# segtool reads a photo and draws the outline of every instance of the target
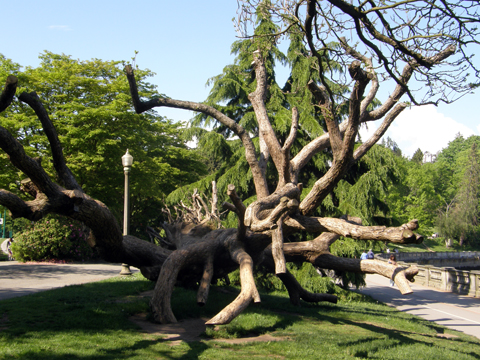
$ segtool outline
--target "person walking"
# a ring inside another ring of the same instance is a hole
[[[390,257],[388,261],[388,263],[393,265],[397,265],[395,255],[391,254],[393,255],[390,255]],[[390,286],[394,286],[394,284],[395,284],[393,279],[390,279]]]

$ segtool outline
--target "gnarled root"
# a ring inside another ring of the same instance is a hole
[[[252,300],[256,303],[261,302],[260,297],[254,281],[253,272],[253,261],[252,259],[239,244],[239,242],[235,243],[231,251],[231,258],[238,263],[240,267],[241,292],[236,299],[205,324],[210,325],[221,325],[228,324],[248,306]]]
[[[277,222],[284,213],[297,209],[299,204],[298,199],[300,195],[300,191],[299,187],[291,183],[289,183],[280,190],[269,196],[256,201],[250,205],[248,207],[245,213],[245,225],[255,232],[261,232],[267,230],[275,229],[277,226]]]
[[[282,274],[276,274],[282,281],[286,287],[289,294],[290,300],[293,305],[300,305],[300,299],[301,299],[307,302],[324,302],[337,303],[337,297],[336,295],[317,293],[312,293],[304,289],[296,279],[289,271]]]
[[[213,260],[213,255],[209,256],[205,264],[203,275],[200,284],[197,294],[197,304],[201,306],[205,305],[207,300],[211,282],[213,277],[214,271]]]
[[[301,299],[307,302],[321,302],[325,301],[333,303],[337,303],[337,296],[329,294],[316,293],[312,293],[304,289],[293,275],[287,270],[283,273],[276,274],[278,278],[282,281],[286,288],[289,294],[290,301],[293,305],[300,306],[300,299]],[[276,265],[271,255],[270,249],[266,249],[265,254],[266,256],[263,264],[272,271],[276,266]]]
[[[150,304],[155,321],[162,323],[176,323],[177,321],[171,308],[171,297],[178,274],[183,266],[186,262],[186,250],[177,250],[172,253],[163,264]]]

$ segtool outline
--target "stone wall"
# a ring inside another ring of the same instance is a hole
[[[402,261],[410,263],[415,263],[421,265],[432,265],[438,267],[471,267],[480,266],[480,251],[469,251],[467,252],[409,252],[393,253],[396,257],[396,261]],[[391,254],[384,253],[382,254],[376,254],[376,257],[387,260]]]
[[[453,292],[462,295],[467,295],[480,298],[480,271],[467,271],[459,270],[449,267],[437,267],[429,265],[417,265],[419,269],[419,273],[415,277],[415,283],[420,285],[437,289],[442,291]],[[406,266],[413,265],[410,263],[406,264]]]
[[[480,266],[480,252],[423,252],[421,253],[395,253],[398,264],[407,267],[413,265],[417,265],[419,272],[415,277],[415,284],[417,284],[443,291],[480,298],[480,271],[474,270],[470,271],[464,270],[457,270],[453,266],[459,267],[464,266]],[[376,258],[386,261],[391,254],[383,253],[385,254],[376,254]],[[431,265],[431,263],[440,264],[440,266]]]

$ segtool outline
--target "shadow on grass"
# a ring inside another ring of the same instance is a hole
[[[131,315],[149,312],[149,297],[141,296],[143,292],[153,289],[155,284],[137,276],[128,278],[117,278],[106,281],[62,288],[14,299],[0,301],[0,342],[14,346],[7,351],[17,351],[12,357],[31,359],[96,359],[100,360],[123,359],[134,357],[177,359],[197,359],[207,350],[213,347],[213,343],[196,341],[172,347],[167,341],[137,332],[138,328],[127,319]],[[337,332],[344,325],[362,330],[361,334],[344,334],[335,340],[337,348],[343,349],[356,357],[368,357],[370,353],[402,346],[437,346],[442,339],[436,338],[436,334],[444,332],[445,328],[429,322],[381,305],[371,304],[302,304],[302,307],[293,307],[286,296],[262,294],[262,305],[251,306],[230,324],[222,327],[228,336],[241,337],[276,332],[289,335],[294,340],[299,340],[302,335],[298,335],[291,329],[299,324],[306,324],[318,343],[325,342],[322,338],[335,324]],[[212,317],[233,300],[239,294],[237,289],[212,287],[206,307],[196,307],[196,291],[177,288],[172,296],[172,308],[178,319]],[[474,359],[479,359],[480,355],[471,350],[476,343],[461,339],[449,339],[444,345],[453,353],[467,355]],[[76,337],[84,337],[78,345],[72,340],[62,348],[71,349],[82,346],[91,349],[77,352],[67,350],[61,353],[50,350],[41,350],[41,345],[60,338],[71,339]],[[101,346],[97,349],[90,338],[94,338]],[[30,344],[18,350],[12,350],[15,346],[19,347]],[[323,328],[316,335],[316,330],[323,324]],[[458,348],[450,344],[459,343]]]
[[[172,348],[166,348],[162,350],[154,350],[153,348],[158,344],[158,340],[140,340],[131,346],[109,350],[104,350],[100,353],[96,353],[91,355],[81,355],[67,352],[60,354],[50,351],[26,351],[16,358],[34,360],[59,360],[70,359],[93,360],[117,360],[128,359],[132,357],[138,358],[138,353],[146,353],[152,356],[147,358],[162,359],[168,359],[197,360],[204,351],[209,348],[207,344],[201,342],[189,343],[187,350],[182,349],[181,355]]]

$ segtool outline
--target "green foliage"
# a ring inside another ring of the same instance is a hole
[[[423,159],[424,155],[420,148],[418,148],[415,152],[411,159],[411,161],[418,164],[422,164],[423,163]]]
[[[463,245],[468,242],[480,244],[480,229],[478,220],[480,207],[479,208],[480,180],[480,157],[477,143],[473,142],[467,153],[463,152],[459,153],[456,162],[463,171],[459,184],[458,190],[452,202],[437,218],[437,225],[441,234],[448,238],[455,238],[459,240],[459,244]]]
[[[392,182],[388,187],[386,202],[395,226],[413,219],[419,220],[419,232],[424,235],[429,235],[434,232],[440,232],[445,238],[454,239],[462,244],[464,239],[475,244],[479,237],[478,215],[480,198],[479,199],[478,163],[480,140],[480,136],[473,136],[465,139],[458,133],[456,138],[444,149],[438,155],[435,162],[422,162],[420,155],[421,151],[417,150],[416,155],[410,162],[400,156],[396,156],[397,172],[397,181]],[[391,140],[383,143],[384,146],[393,150],[395,144]]]
[[[22,262],[31,261],[60,260],[72,260],[83,261],[91,259],[96,256],[95,252],[89,247],[87,242],[88,232],[82,225],[72,220],[68,220],[58,217],[49,216],[30,225],[14,238],[12,249],[13,255],[15,259]]]
[[[305,290],[315,293],[321,293],[336,294],[336,288],[331,278],[325,277],[321,277],[316,271],[312,264],[308,263],[297,264],[293,263],[287,263],[287,268],[302,286]],[[274,274],[268,273],[262,269],[256,272],[256,283],[259,288],[269,292],[273,291],[286,292],[286,289],[281,280]],[[230,279],[233,285],[238,283],[232,281],[237,279],[234,274]]]
[[[277,46],[278,40],[274,34],[278,31],[278,26],[272,21],[268,10],[269,2],[265,1],[258,6],[256,14],[256,25],[254,37],[234,42],[231,49],[236,56],[233,64],[226,66],[221,74],[211,78],[208,83],[212,88],[206,102],[239,123],[250,133],[254,135],[254,142],[258,151],[258,125],[248,95],[256,89],[255,73],[251,65],[254,51],[258,50],[262,53],[267,73],[267,87],[266,106],[269,118],[280,143],[285,140],[290,130],[292,113],[291,109],[296,106],[300,114],[298,134],[292,149],[293,156],[306,144],[324,132],[323,120],[319,108],[312,105],[312,96],[307,87],[308,80],[316,79],[315,60],[304,55],[308,54],[302,39],[301,33],[296,28],[289,32],[289,46],[287,55],[283,54]],[[192,126],[186,134],[198,140],[198,149],[207,160],[210,170],[215,172],[219,196],[225,196],[227,184],[233,183],[243,198],[249,198],[255,195],[251,174],[247,164],[241,142],[233,139],[231,131],[214,119],[203,114],[199,114],[192,120]],[[327,162],[332,157],[327,154],[318,154],[303,172],[300,181],[306,184],[317,178],[328,170]],[[275,67],[278,64],[291,67],[291,74],[283,87],[276,82]],[[267,172],[267,180],[272,191],[279,178],[270,163]],[[215,134],[208,134],[201,126],[211,128]],[[338,70],[334,63],[330,68]],[[229,140],[222,140],[220,136]]]
[[[40,65],[36,68],[28,67],[20,73],[20,66],[0,56],[0,77],[5,78],[13,72],[19,79],[18,93],[36,91],[58,133],[67,163],[81,186],[89,195],[105,203],[120,220],[122,216],[123,206],[123,191],[124,177],[120,158],[128,148],[134,159],[131,175],[132,212],[131,233],[141,235],[147,225],[157,224],[161,217],[162,200],[165,196],[180,186],[197,180],[207,172],[194,150],[188,150],[182,137],[183,126],[160,116],[153,110],[139,115],[133,111],[128,82],[123,70],[124,63],[117,61],[106,61],[95,59],[87,61],[75,60],[69,56],[45,52],[40,55]],[[29,156],[44,158],[42,165],[50,175],[54,176],[50,147],[36,115],[29,107],[19,101],[15,101],[0,117],[0,124],[12,133],[24,146]],[[0,175],[0,187],[19,193],[17,183],[25,177],[8,163],[5,154],[0,154],[0,163],[3,169]],[[137,69],[135,73],[140,96],[149,98],[162,96],[147,79],[153,75],[152,71]]]
[[[393,152],[379,145],[375,145],[350,172],[344,180],[340,181],[335,190],[335,195],[339,202],[339,207],[340,213],[361,217],[363,225],[375,225],[379,218],[384,218],[389,214],[389,210],[386,200],[390,187],[398,181],[401,175],[401,159],[395,156]]]

